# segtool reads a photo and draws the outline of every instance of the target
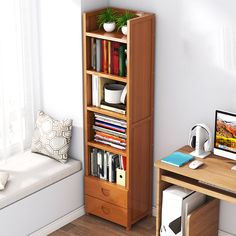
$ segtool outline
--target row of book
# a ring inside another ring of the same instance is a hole
[[[109,181],[113,183],[116,183],[116,173],[117,169],[118,169],[126,170],[126,157],[99,149],[95,148],[92,148],[90,154],[90,174],[101,179]]]
[[[106,78],[100,77],[96,75],[92,75],[92,105],[98,107],[100,107],[107,110],[116,112],[122,114],[126,114],[126,105],[121,103],[119,104],[111,104],[104,101],[104,85],[114,83],[114,81]],[[125,87],[126,91],[127,94],[127,87]]]
[[[126,62],[127,56],[127,48],[126,44],[101,39],[91,38],[91,65],[92,69],[101,72],[112,74],[123,77],[126,76],[127,72]]]
[[[94,117],[95,119],[93,127],[94,131],[94,141],[111,146],[125,151],[127,142],[126,138],[127,138],[126,132],[127,126],[127,122],[123,120],[96,113],[94,113]]]

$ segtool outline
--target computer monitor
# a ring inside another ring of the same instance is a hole
[[[217,155],[231,159],[236,160],[236,114],[226,112],[217,110],[215,116],[215,126],[214,147],[214,154]]]

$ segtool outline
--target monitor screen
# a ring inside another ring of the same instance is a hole
[[[215,148],[236,154],[236,114],[220,111],[216,111],[215,124],[215,129],[214,148]]]

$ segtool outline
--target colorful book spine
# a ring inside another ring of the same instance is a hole
[[[101,49],[102,49],[101,41],[100,39],[96,39],[96,71],[99,72],[100,72],[102,68],[101,65],[101,59],[102,53]]]
[[[124,170],[128,169],[127,168],[126,156],[125,158],[125,156],[121,156],[122,168]]]
[[[126,145],[126,139],[122,138],[112,135],[104,133],[99,131],[95,131],[95,135],[99,136],[100,137],[105,137],[103,138],[114,140],[116,142],[122,143]]]
[[[108,116],[96,113],[94,113],[95,117],[95,119],[111,123],[112,124],[119,125],[117,126],[127,127],[127,122],[123,120]]]
[[[95,38],[91,38],[91,66],[93,70],[96,70],[96,42]]]
[[[126,143],[125,142],[121,142],[117,140],[112,138],[108,138],[103,135],[95,134],[95,139],[98,139],[110,142],[116,144],[126,147]]]
[[[93,129],[97,131],[103,132],[107,134],[114,135],[121,138],[127,138],[127,135],[123,133],[116,131],[105,128],[99,126],[93,125]]]
[[[107,123],[108,122],[95,121],[95,125],[101,126],[102,127],[111,129],[119,132],[124,132],[125,134],[126,130],[126,129],[122,128],[124,127],[121,127]]]
[[[125,52],[126,46],[123,44],[121,44],[119,50],[119,76],[120,76],[124,77],[125,75]]]
[[[116,175],[117,169],[121,169],[126,170],[126,157],[102,150],[101,149],[93,148],[93,150],[91,150],[91,166],[91,175],[110,182],[116,183]]]
[[[92,75],[92,105],[94,106],[98,106],[98,83],[99,77],[96,75]]]
[[[111,41],[108,41],[108,73],[111,74]]]
[[[102,51],[103,49],[102,54],[102,70],[104,73],[108,73],[108,41],[106,40],[102,40]]]
[[[113,63],[113,74],[115,75],[119,75],[119,53],[120,43],[118,42],[113,42],[113,44],[114,44],[112,49],[113,49],[112,53],[113,59],[112,57]]]

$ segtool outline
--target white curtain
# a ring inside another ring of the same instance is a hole
[[[37,18],[35,1],[29,0],[0,0],[0,161],[3,160],[17,152],[19,152],[30,146],[31,139],[33,128],[35,112],[39,107],[40,98],[39,94],[39,74],[38,57],[37,22]]]

